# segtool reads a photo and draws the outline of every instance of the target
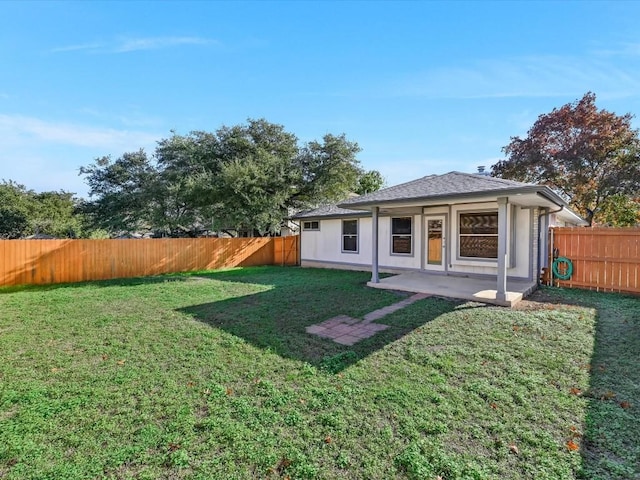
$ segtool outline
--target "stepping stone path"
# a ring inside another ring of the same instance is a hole
[[[312,325],[306,328],[307,333],[314,334],[321,337],[330,339],[337,343],[350,346],[366,338],[373,336],[378,332],[389,328],[388,325],[372,323],[419,300],[430,297],[426,294],[416,294],[401,301],[366,314],[362,320],[352,318],[348,316],[344,315],[337,316],[318,324]]]

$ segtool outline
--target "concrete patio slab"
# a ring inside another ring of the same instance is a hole
[[[436,274],[424,272],[408,272],[381,279],[379,283],[370,282],[366,285],[374,288],[396,290],[426,294],[430,295],[476,301],[485,303],[511,307],[517,303],[537,288],[537,282],[533,280],[507,280],[506,301],[498,300],[496,296],[497,291],[496,278],[467,277],[459,276]]]

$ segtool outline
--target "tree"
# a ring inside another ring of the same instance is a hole
[[[598,216],[599,222],[612,227],[625,227],[640,226],[640,198],[633,198],[620,194],[616,194],[607,198],[602,205]]]
[[[2,206],[0,209],[0,239],[16,239],[22,237],[28,229],[28,220],[25,214],[16,210]]]
[[[358,195],[362,195],[374,192],[379,190],[384,187],[385,183],[384,177],[379,172],[375,170],[371,170],[362,174],[358,180],[358,184],[355,191]]]
[[[34,205],[30,223],[31,228],[34,232],[59,237],[77,238],[83,233],[83,219],[79,209],[79,205],[73,194],[65,191],[48,191],[46,192],[33,194]]]
[[[11,181],[3,181],[0,185],[0,238],[9,239],[16,239],[29,234],[29,216],[32,209],[32,202],[29,193],[24,186]]]
[[[384,183],[378,171],[364,172],[356,156],[360,150],[357,144],[346,139],[345,135],[326,134],[321,141],[312,141],[300,146],[296,137],[282,126],[262,119],[249,119],[247,123],[230,127],[223,126],[214,132],[195,131],[183,136],[173,132],[171,137],[159,141],[153,157],[149,158],[143,151],[125,154],[115,161],[105,156],[79,172],[86,175],[92,199],[85,207],[95,220],[94,225],[112,232],[148,229],[158,234],[175,236],[196,235],[204,229],[265,235],[277,234],[290,215],[297,211],[340,200],[357,191],[374,191]]]
[[[196,235],[205,228],[212,229],[212,198],[215,191],[215,179],[220,171],[220,142],[216,134],[202,131],[195,131],[183,136],[172,132],[172,137],[159,141],[154,155],[158,165],[159,177],[156,185],[159,198],[159,208],[155,211],[154,224],[169,235],[177,236]]]
[[[53,191],[38,193],[28,189],[23,185],[10,181],[3,181],[0,185],[0,238],[19,238],[35,234],[45,234],[57,237],[76,237],[82,234],[83,219],[78,209],[78,201],[72,193],[61,191],[57,192]]]
[[[353,193],[357,188],[358,180],[363,172],[356,156],[361,150],[357,143],[348,141],[344,134],[337,136],[328,134],[323,137],[323,142],[311,141],[301,148],[297,163],[300,172],[301,180],[298,190],[293,196],[291,206],[295,208],[304,208],[337,201],[345,198],[349,193]]]
[[[298,150],[296,137],[285,130],[283,126],[267,122],[263,119],[255,120],[250,119],[247,124],[230,127],[223,126],[214,133],[216,143],[208,162],[206,170],[207,175],[200,178],[206,182],[200,185],[200,209],[211,217],[213,225],[216,229],[262,235],[274,234],[279,231],[282,223],[287,214],[287,203],[298,180],[298,176],[295,167],[295,160]]]
[[[589,91],[581,99],[540,116],[529,131],[526,138],[512,137],[510,143],[502,149],[508,157],[492,166],[492,175],[504,178],[547,185],[565,198],[575,210],[591,223],[601,221],[604,214],[604,207],[614,195],[629,198],[640,194],[640,142],[637,131],[631,127],[632,114],[627,114],[620,116],[605,110],[598,110],[595,104],[596,96]]]
[[[158,175],[157,170],[143,150],[132,153],[126,153],[113,162],[109,156],[96,159],[94,163],[86,167],[81,167],[80,174],[86,176],[86,181],[90,188],[89,196],[97,198],[88,202],[84,205],[84,212],[91,217],[94,228],[103,228],[112,233],[123,231],[131,232],[141,230],[149,230],[152,226],[153,210],[156,206],[157,195],[153,196],[156,190]]]

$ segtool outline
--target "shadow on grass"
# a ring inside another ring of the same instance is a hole
[[[545,303],[572,305],[596,309],[597,315],[593,352],[589,369],[590,375],[588,392],[584,393],[588,403],[581,446],[583,466],[578,478],[589,479],[604,479],[635,480],[640,479],[640,444],[638,440],[640,433],[640,369],[638,365],[640,358],[640,298],[636,296],[588,291],[550,288],[545,288],[533,295],[532,300]]]
[[[293,267],[236,267],[232,268],[216,270],[194,271],[180,272],[168,274],[139,277],[130,277],[111,279],[64,283],[36,285],[23,285],[0,287],[0,295],[3,294],[25,291],[45,291],[61,289],[86,288],[88,286],[97,288],[129,286],[134,286],[175,282],[183,282],[194,281],[207,278],[216,279],[224,277],[225,280],[234,278],[240,281],[249,274],[252,278],[252,283],[262,283],[260,280],[262,273],[270,269],[291,268]]]
[[[67,283],[40,285],[25,285],[0,287],[0,295],[24,291],[46,291],[62,289],[85,288],[89,286],[100,288],[116,286],[133,286],[173,282],[181,282],[193,280],[193,277],[187,274],[173,274],[169,275],[115,279]]]
[[[411,310],[420,313],[390,315],[378,321],[391,327],[351,346],[345,346],[306,332],[306,327],[319,323],[338,315],[345,315],[360,319],[369,312],[397,302],[410,294],[373,289],[365,286],[370,274],[317,269],[311,274],[307,269],[290,269],[283,271],[271,268],[266,270],[253,272],[217,272],[200,276],[222,281],[265,285],[268,290],[220,301],[186,307],[178,310],[202,322],[242,338],[254,346],[274,352],[285,358],[303,361],[332,372],[338,372],[457,306],[458,302],[432,298],[420,301],[421,308]]]

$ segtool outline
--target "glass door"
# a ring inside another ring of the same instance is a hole
[[[425,269],[436,270],[445,270],[446,251],[445,216],[425,216],[425,234],[426,244],[425,253],[426,257],[425,265]]]

